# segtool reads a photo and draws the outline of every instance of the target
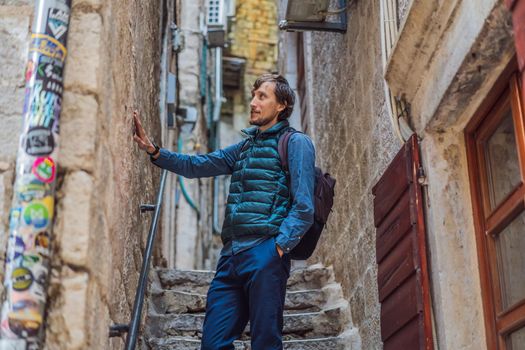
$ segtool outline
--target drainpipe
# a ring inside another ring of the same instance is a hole
[[[222,48],[218,47],[215,54],[215,93],[212,123],[212,135],[214,135],[214,148],[218,149],[220,145],[219,140],[220,140],[218,130],[219,123],[222,104]],[[219,226],[219,210],[218,206],[219,196],[219,177],[215,176],[213,180],[214,191],[213,198],[213,221],[212,226],[214,234],[220,234],[221,230]]]
[[[188,193],[182,176],[181,175],[177,175],[181,190],[182,193],[187,202],[190,206],[197,214],[198,220],[200,217],[200,211],[199,209]],[[178,153],[182,152],[183,141],[181,136],[179,133],[178,144]]]
[[[4,274],[5,297],[3,301],[0,325],[0,349],[41,349],[43,344],[45,307],[47,297],[46,293],[49,276],[52,230],[55,207],[56,176],[57,172],[56,163],[59,147],[59,123],[62,100],[64,67],[67,53],[67,42],[71,5],[71,0],[37,0],[25,76],[26,80],[23,126],[17,156],[15,185],[10,213],[9,236]]]

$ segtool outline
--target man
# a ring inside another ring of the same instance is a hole
[[[208,291],[201,349],[206,350],[234,349],[233,341],[239,339],[249,319],[252,350],[275,350],[283,348],[282,341],[283,315],[286,285],[290,272],[290,253],[313,222],[314,165],[315,153],[311,140],[301,132],[291,135],[288,148],[289,174],[285,174],[281,166],[278,151],[279,136],[290,129],[288,119],[292,112],[295,96],[286,79],[279,75],[266,74],[256,79],[252,91],[250,122],[254,127],[243,130],[246,139],[232,146],[204,155],[184,155],[157,148],[146,135],[135,112],[136,133],[134,137],[140,148],[147,151],[155,165],[189,178],[232,174],[221,238],[224,245],[218,262],[215,276]]]

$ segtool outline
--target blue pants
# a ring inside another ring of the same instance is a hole
[[[254,247],[233,256],[222,256],[218,262],[216,274],[208,291],[201,350],[226,350],[234,349],[233,342],[240,337],[249,319],[252,350],[283,350],[282,338],[284,304],[286,289],[286,283],[290,273],[290,258],[288,253],[281,258],[276,250],[275,239],[271,237]]]

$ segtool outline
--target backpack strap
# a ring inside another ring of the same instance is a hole
[[[280,138],[279,137],[278,148],[278,152],[280,157],[281,165],[283,169],[287,176],[289,176],[288,157],[288,146],[290,137],[295,133],[300,133],[299,131],[292,129],[290,129],[283,134],[282,134]]]

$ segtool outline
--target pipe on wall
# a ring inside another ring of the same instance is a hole
[[[46,294],[49,275],[53,220],[55,216],[55,198],[57,169],[56,162],[59,149],[59,122],[62,102],[64,69],[67,52],[67,38],[71,8],[71,0],[36,0],[35,5],[35,12],[25,76],[25,99],[23,113],[23,128],[19,144],[16,167],[16,176],[9,225],[9,235],[4,275],[5,297],[2,306],[0,326],[0,349],[42,349],[45,319]]]
[[[218,47],[215,52],[215,93],[212,123],[211,129],[213,134],[214,145],[214,149],[218,149],[220,147],[219,126],[222,104],[222,53],[222,48]],[[217,235],[221,233],[221,229],[219,226],[219,177],[215,176],[213,180],[213,185],[214,189],[213,194],[213,220],[212,225],[213,233]]]

